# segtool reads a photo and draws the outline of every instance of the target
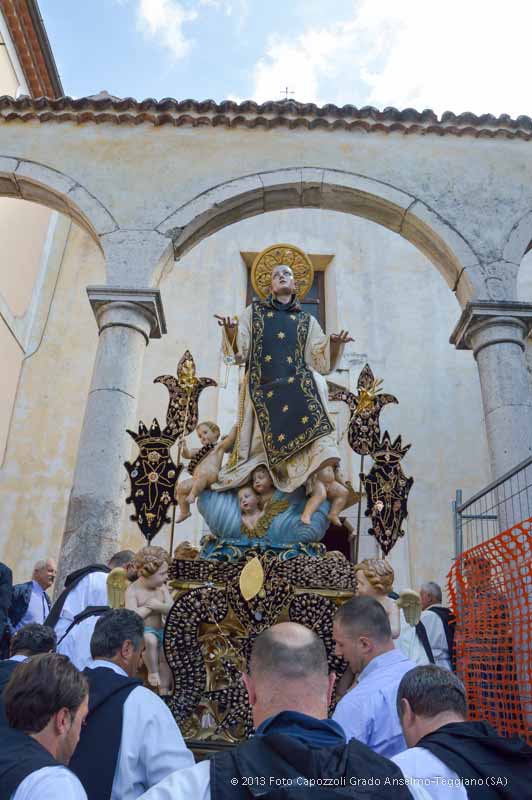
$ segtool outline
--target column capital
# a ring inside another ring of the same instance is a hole
[[[473,350],[476,357],[479,349],[493,344],[508,343],[518,344],[524,351],[526,337],[532,328],[532,304],[510,301],[472,301],[467,303],[456,326],[451,334],[450,341],[457,349],[466,350]],[[482,334],[480,343],[478,336],[481,332]]]
[[[147,338],[161,338],[167,331],[160,290],[152,288],[145,289],[111,286],[89,286],[86,291],[101,333],[104,328],[117,325],[132,326],[127,318],[127,311],[134,311],[141,314],[148,323],[148,331],[142,331]],[[117,319],[110,320],[110,316],[117,316]],[[119,312],[126,312],[125,316]],[[115,311],[116,315],[111,312]]]

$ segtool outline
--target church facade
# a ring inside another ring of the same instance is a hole
[[[529,332],[532,325],[532,274],[525,254],[532,239],[532,170],[528,157],[532,120],[449,115],[439,120],[432,112],[316,107],[289,101],[270,104],[119,100],[104,94],[76,100],[61,97],[48,53],[31,73],[11,15],[1,17],[3,42],[0,101],[0,230],[7,246],[0,270],[5,376],[2,416],[0,559],[14,566],[16,579],[24,579],[36,558],[61,554],[65,569],[105,558],[121,545],[137,548],[144,542],[125,504],[128,486],[124,463],[137,453],[125,429],[165,417],[167,395],[154,377],[172,372],[186,348],[192,352],[200,374],[217,379],[220,388],[205,390],[200,401],[200,418],[215,421],[226,434],[234,422],[239,373],[224,362],[215,314],[240,314],[251,295],[249,272],[254,255],[277,242],[294,244],[311,256],[317,274],[309,300],[327,333],[348,328],[353,337],[330,381],[353,391],[365,362],[400,402],[382,411],[381,428],[413,445],[403,462],[405,474],[414,477],[405,536],[390,554],[401,588],[433,578],[442,583],[454,557],[451,502],[458,487],[466,496],[526,458],[532,450],[532,411]],[[345,473],[356,487],[361,464],[346,445],[347,408],[332,404]],[[196,512],[175,529],[176,539],[198,543],[206,525]],[[363,517],[359,557],[378,552]],[[155,542],[169,545],[168,525]],[[357,506],[345,513],[357,525]],[[24,75],[43,74],[40,85]]]

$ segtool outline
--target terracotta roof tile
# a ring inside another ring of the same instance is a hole
[[[102,92],[91,97],[73,98],[22,97],[15,99],[6,96],[0,97],[0,122],[23,121],[92,123],[103,124],[143,124],[199,127],[204,126],[235,128],[262,128],[268,130],[283,127],[289,129],[313,129],[413,134],[468,136],[478,138],[516,138],[528,141],[532,136],[532,119],[526,115],[513,119],[507,115],[494,116],[490,114],[476,115],[468,111],[458,115],[446,111],[440,118],[431,110],[418,111],[411,108],[400,110],[389,106],[382,111],[368,105],[360,109],[350,104],[340,107],[330,104],[320,107],[310,103],[299,103],[293,100],[267,102],[259,105],[253,101],[245,101],[238,104],[232,101],[216,102],[212,100],[198,101],[187,99],[179,101],[168,97],[158,101],[152,98],[140,101],[130,98],[119,99]]]

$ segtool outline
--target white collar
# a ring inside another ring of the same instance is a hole
[[[128,677],[126,672],[118,665],[113,662],[103,659],[91,659],[87,665],[89,669],[105,668],[109,669],[113,671],[117,674],[126,677]]]
[[[28,657],[20,654],[16,654],[8,659],[9,661],[18,662],[20,663],[25,661],[29,658]]]

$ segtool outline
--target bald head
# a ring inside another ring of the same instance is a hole
[[[261,633],[254,641],[250,661],[250,672],[255,677],[289,680],[304,680],[313,676],[321,675],[326,677],[328,673],[328,665],[326,651],[323,643],[315,633],[300,624],[289,622],[275,625]]]
[[[250,673],[244,676],[256,728],[264,719],[286,710],[293,710],[319,718],[326,718],[335,675],[329,676],[327,656],[324,644],[314,632],[297,623],[287,622],[275,625],[258,636],[253,645],[250,660]]]

